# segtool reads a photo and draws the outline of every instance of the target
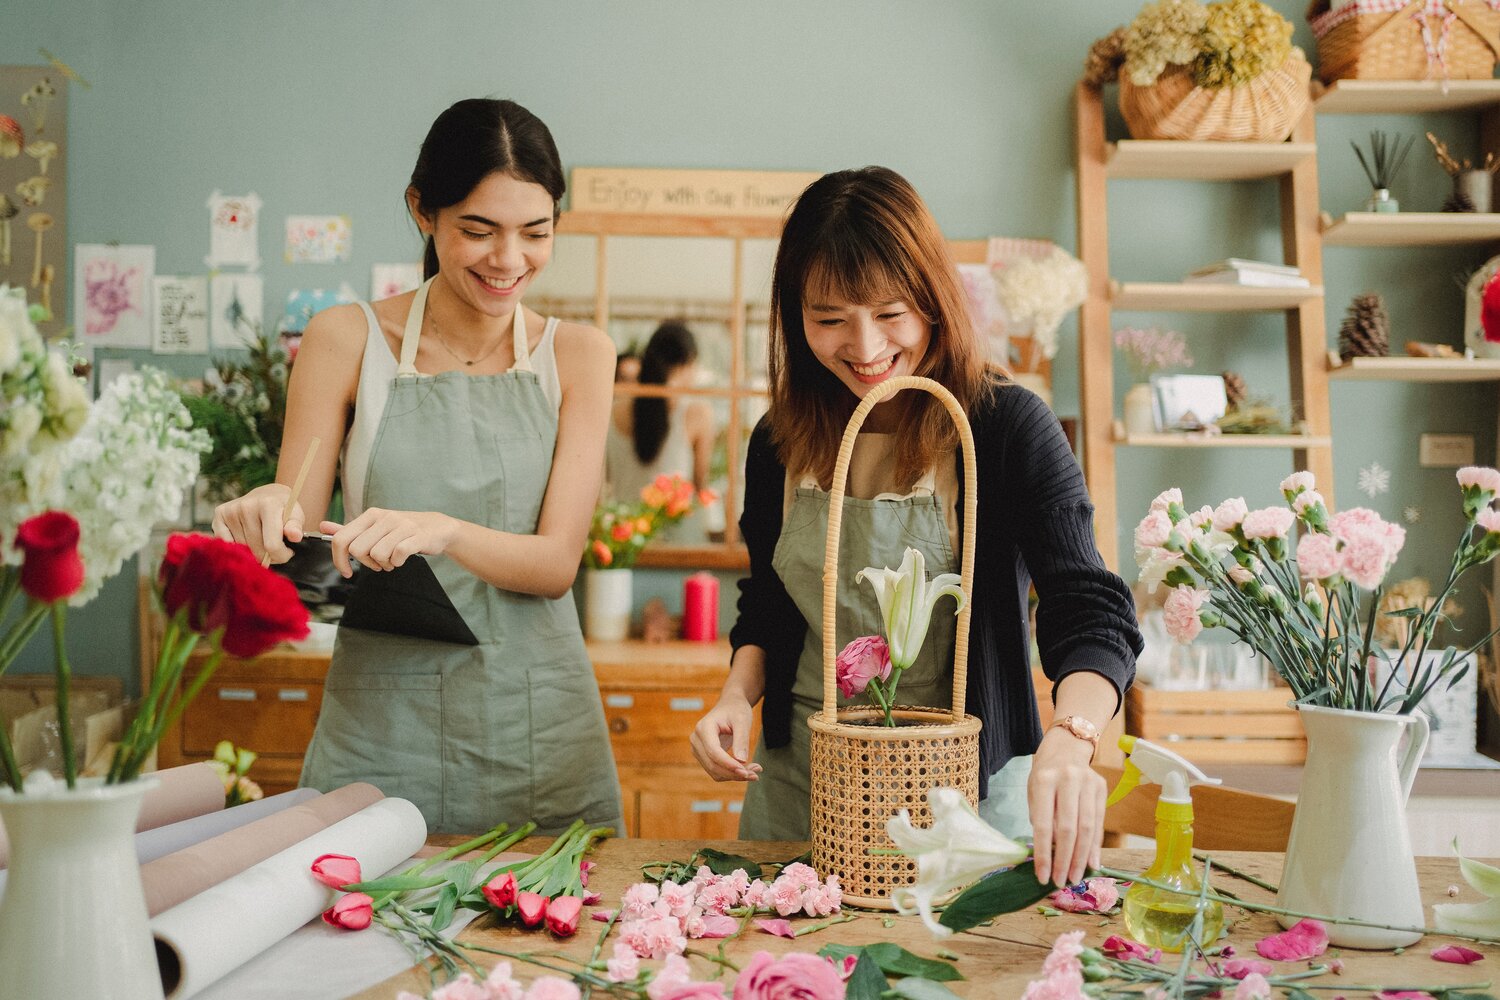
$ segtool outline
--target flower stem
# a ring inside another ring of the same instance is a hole
[[[1269,891],[1273,893],[1279,892],[1278,886],[1268,882],[1248,873],[1225,864],[1221,860],[1208,855],[1195,853],[1194,859],[1207,863],[1212,863],[1218,870]]]
[[[56,710],[63,760],[64,776],[69,789],[76,788],[77,770],[71,723],[70,699],[71,671],[67,656],[65,639],[66,605],[62,599],[51,603],[56,672]]]
[[[846,923],[858,919],[856,914],[848,913],[823,921],[819,923],[798,928],[793,933],[795,938],[826,929],[837,924]]]

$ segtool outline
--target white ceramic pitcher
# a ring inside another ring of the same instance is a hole
[[[1407,928],[1421,928],[1425,923],[1406,815],[1406,804],[1429,734],[1427,718],[1419,713],[1396,715],[1302,705],[1297,707],[1307,735],[1308,749],[1278,897],[1278,906],[1305,913],[1350,918]],[[1420,939],[1421,933],[1328,923],[1329,942],[1340,947],[1382,949],[1407,946]],[[1404,730],[1411,735],[1399,760],[1396,753]],[[1277,916],[1283,927],[1291,927],[1300,918]]]

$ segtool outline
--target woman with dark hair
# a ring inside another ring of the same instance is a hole
[[[550,259],[564,175],[551,135],[537,117],[511,101],[476,99],[458,102],[437,117],[423,144],[406,193],[407,207],[425,239],[425,283],[414,293],[322,311],[309,322],[290,384],[278,480],[216,509],[213,530],[281,563],[311,525],[330,535],[334,564],[348,577],[354,560],[376,572],[393,570],[422,555],[477,642],[474,646],[341,627],[301,782],[324,790],[358,780],[416,802],[433,831],[466,832],[534,819],[543,831],[560,831],[578,817],[592,824],[620,823],[621,801],[597,688],[570,594],[599,487],[615,355],[609,337],[596,329],[546,318],[524,307],[523,295]],[[321,441],[299,499],[283,518],[292,482],[314,437]],[[340,457],[346,518],[343,524],[324,520]]]
[[[661,475],[679,475],[692,481],[696,489],[707,489],[715,430],[711,408],[702,400],[682,401],[659,396],[635,396],[616,405],[606,448],[606,481],[611,496],[624,502],[638,499],[641,489]],[[649,339],[640,356],[640,368],[635,382],[642,385],[685,387],[695,383],[698,353],[695,337],[683,323],[670,321],[661,324]],[[703,544],[707,539],[701,508],[663,530],[661,538],[677,542]]]
[[[1118,710],[1141,644],[1129,591],[1103,564],[1094,542],[1091,504],[1058,422],[1041,399],[987,366],[941,233],[915,189],[889,169],[870,167],[823,176],[802,194],[786,221],[773,273],[769,367],[771,407],[752,435],[746,459],[746,502],[740,524],[752,565],[741,586],[731,671],[719,701],[694,730],[691,749],[715,779],[749,781],[739,835],[748,839],[806,839],[809,835],[809,715],[822,706],[822,569],[831,473],[848,418],[870,387],[902,374],[933,378],[955,395],[967,414],[976,446],[979,508],[975,524],[962,523],[957,432],[940,400],[915,390],[887,397],[870,412],[855,447],[842,519],[838,648],[882,621],[872,589],[854,580],[861,567],[895,565],[908,545],[923,552],[929,575],[955,571],[963,532],[977,532],[966,702],[980,719],[981,814],[1011,837],[1035,836],[1036,871],[1041,882],[1075,883],[1099,856],[1105,783],[1090,767],[1100,729]],[[936,611],[920,656],[902,677],[902,702],[942,707],[950,704],[956,623],[949,603]],[[1043,669],[1054,682],[1055,722],[1043,733],[1031,681],[1027,594],[1033,582],[1038,593],[1037,631]],[[751,762],[752,706],[762,698],[763,739]]]

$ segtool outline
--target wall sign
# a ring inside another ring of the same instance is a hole
[[[664,169],[580,167],[571,171],[570,204],[571,211],[623,214],[670,214],[781,218],[806,187],[822,175],[814,172]]]

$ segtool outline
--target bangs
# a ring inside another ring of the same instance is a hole
[[[900,300],[920,309],[924,306],[915,297],[913,288],[902,270],[881,256],[874,247],[842,241],[827,248],[808,264],[802,291],[802,303],[865,305]]]

